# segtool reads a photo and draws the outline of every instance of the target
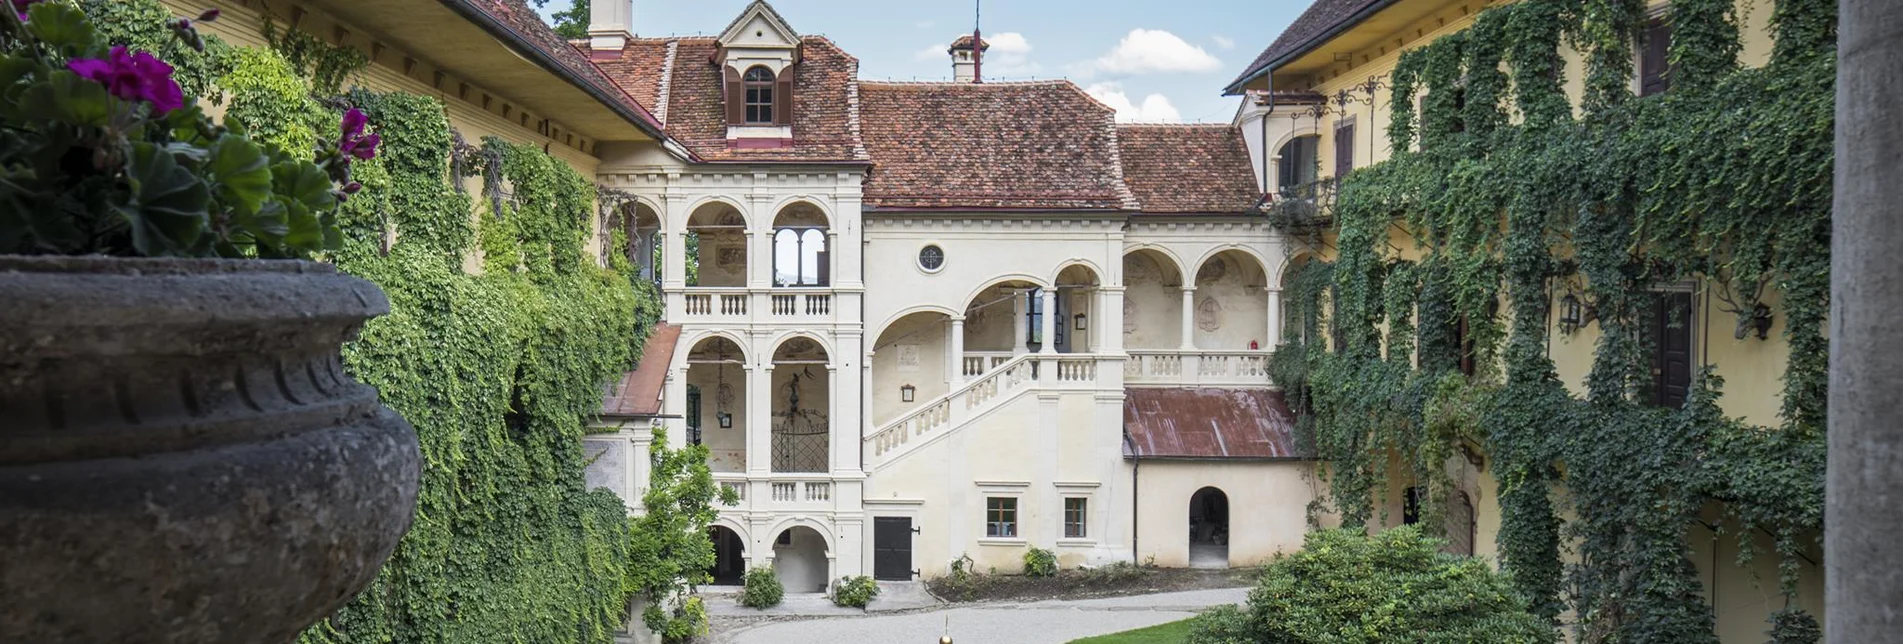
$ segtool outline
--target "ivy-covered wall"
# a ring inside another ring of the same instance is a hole
[[[280,145],[306,147],[315,137],[334,136],[344,107],[362,109],[383,141],[375,160],[356,163],[354,178],[365,186],[339,212],[346,245],[327,259],[380,285],[391,299],[392,314],[369,322],[360,339],[344,348],[347,367],[417,428],[425,466],[415,523],[372,585],[344,608],[302,635],[305,643],[611,642],[637,596],[652,600],[665,597],[712,553],[700,547],[714,490],[703,452],[670,453],[664,476],[686,482],[680,487],[658,479],[649,485],[669,494],[682,517],[666,524],[629,518],[624,502],[610,491],[585,489],[580,437],[600,405],[603,386],[631,366],[659,307],[657,295],[621,261],[602,269],[590,252],[597,202],[591,166],[551,155],[519,133],[473,117],[475,141],[452,126],[450,105],[377,79],[392,75],[355,50],[328,45],[302,32],[285,30],[254,9],[227,5],[204,55],[175,51],[183,84],[212,89],[225,113]],[[169,34],[146,27],[171,16],[156,0],[84,0],[118,40],[144,48],[165,48]],[[648,622],[680,636],[705,624],[696,605],[681,619]]]
[[[1277,351],[1275,373],[1301,414],[1300,424],[1329,460],[1332,503],[1348,525],[1386,522],[1373,502],[1398,485],[1421,484],[1432,493],[1422,522],[1433,527],[1453,484],[1446,465],[1464,449],[1480,452],[1497,483],[1499,559],[1538,613],[1566,621],[1578,641],[1718,642],[1713,600],[1696,568],[1692,540],[1724,527],[1746,561],[1768,541],[1780,573],[1763,582],[1786,600],[1757,627],[1778,642],[1815,642],[1817,619],[1800,608],[1798,573],[1817,549],[1822,507],[1823,433],[1835,16],[1830,0],[1788,0],[1767,8],[1772,45],[1761,68],[1740,64],[1750,20],[1732,0],[1676,0],[1670,5],[1672,90],[1658,97],[1633,97],[1633,48],[1649,15],[1642,0],[1524,0],[1482,11],[1467,26],[1405,50],[1383,82],[1393,98],[1358,109],[1380,108],[1389,159],[1345,177],[1335,202],[1327,251],[1285,287],[1296,310],[1286,337],[1309,340]],[[1748,424],[1725,413],[1725,379],[1706,368],[1682,409],[1653,408],[1641,400],[1652,379],[1649,321],[1657,312],[1656,285],[1685,282],[1725,300],[1736,316],[1775,306],[1777,342],[1788,346],[1770,423]],[[1570,292],[1586,302],[1596,334],[1579,390],[1570,392],[1555,363],[1552,302]],[[1465,356],[1478,367],[1471,376],[1457,369]]]

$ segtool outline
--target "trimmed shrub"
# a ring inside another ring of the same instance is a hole
[[[1029,577],[1051,577],[1056,575],[1058,568],[1056,557],[1052,551],[1031,546],[1024,554],[1024,574]]]
[[[1250,594],[1246,609],[1246,629],[1229,613],[1216,613],[1203,625],[1201,644],[1223,644],[1229,642],[1331,642],[1351,644],[1488,642],[1518,644],[1542,644],[1553,641],[1557,632],[1544,620],[1528,612],[1526,603],[1503,576],[1482,560],[1442,553],[1443,540],[1426,537],[1414,526],[1399,527],[1368,537],[1357,528],[1310,532],[1301,551],[1279,556],[1265,568],[1258,586]]]
[[[1254,644],[1255,640],[1251,638],[1251,624],[1249,614],[1235,605],[1223,605],[1203,613],[1192,619],[1190,633],[1184,644]]]
[[[752,608],[763,609],[775,606],[781,603],[784,595],[784,588],[771,567],[756,567],[749,570],[744,577],[744,587],[740,600],[741,605]]]
[[[864,608],[874,598],[879,594],[880,590],[876,582],[869,576],[843,576],[834,587],[833,602],[838,606]]]

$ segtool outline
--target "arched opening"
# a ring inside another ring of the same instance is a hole
[[[743,75],[742,82],[745,94],[744,99],[744,123],[750,125],[771,125],[775,123],[774,107],[775,75],[769,68],[757,65],[748,69]]]
[[[662,236],[660,219],[652,208],[643,203],[633,202],[621,207],[610,220],[611,229],[622,231],[626,238],[623,246],[617,249],[623,253],[641,279],[659,284],[662,278],[661,265]]]
[[[784,287],[823,287],[829,285],[831,268],[827,223],[822,212],[811,203],[796,202],[782,209],[774,219],[774,285]]]
[[[1190,565],[1194,568],[1228,568],[1229,518],[1229,507],[1226,493],[1214,487],[1203,487],[1193,494],[1189,504],[1189,537]]]
[[[686,420],[689,442],[696,440],[709,448],[709,465],[713,472],[722,473],[746,472],[747,457],[746,426],[747,379],[745,355],[734,342],[720,335],[700,340],[687,355],[687,380],[688,394]]]
[[[804,526],[794,526],[779,533],[773,545],[775,573],[788,593],[824,592],[828,584],[829,576],[826,540],[814,529]]]
[[[1126,254],[1123,259],[1125,287],[1122,324],[1123,344],[1126,349],[1172,350],[1181,347],[1182,300],[1181,288],[1184,284],[1181,272],[1170,257],[1154,249],[1139,249]]]
[[[689,216],[685,241],[685,281],[688,286],[713,287],[744,287],[747,283],[749,255],[746,232],[747,224],[745,217],[732,206],[721,202],[712,202],[698,208]]]
[[[1252,254],[1232,249],[1217,253],[1203,262],[1196,273],[1192,334],[1194,346],[1199,349],[1229,351],[1267,348],[1262,345],[1268,340],[1268,302],[1266,270]]]
[[[1090,338],[1091,320],[1096,317],[1095,302],[1100,284],[1097,274],[1088,265],[1074,264],[1061,270],[1054,285],[1056,290],[1053,332],[1056,343],[1055,350],[1061,353],[1089,353],[1098,345]]]
[[[1277,177],[1279,190],[1284,196],[1304,198],[1303,190],[1316,180],[1319,168],[1318,147],[1320,136],[1311,134],[1295,137],[1287,141],[1277,152]]]
[[[1304,293],[1302,275],[1311,268],[1313,256],[1303,253],[1290,260],[1283,270],[1281,277],[1280,317],[1283,327],[1280,340],[1285,344],[1301,345],[1318,339],[1323,321],[1323,298],[1318,298],[1311,304]]]
[[[742,583],[747,566],[744,556],[744,540],[733,530],[724,526],[716,525],[709,528],[709,536],[714,545],[716,556],[715,564],[708,571],[714,585],[738,585]]]
[[[938,311],[922,311],[903,316],[886,327],[873,345],[871,372],[872,421],[874,427],[881,426],[925,402],[940,397],[949,391],[949,371],[954,363],[948,360],[949,316]]]
[[[777,473],[822,473],[830,471],[830,426],[831,374],[827,352],[816,341],[805,337],[793,337],[782,343],[773,354],[771,409],[771,470]]]
[[[1043,307],[1040,285],[1028,281],[1008,280],[993,284],[979,291],[965,306],[960,355],[954,361],[951,367],[962,370],[958,374],[961,379],[978,377],[1010,359],[1013,355],[1040,349],[1042,345],[1041,330]]]

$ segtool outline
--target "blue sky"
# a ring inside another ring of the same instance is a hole
[[[1309,0],[985,0],[983,8],[983,31],[992,45],[983,68],[987,79],[1069,78],[1115,108],[1122,120],[1227,122],[1239,99],[1221,97],[1221,89],[1309,4]],[[957,35],[970,33],[973,21],[973,0],[771,0],[775,8],[799,33],[827,35],[860,60],[862,79],[949,80],[952,66],[943,48]],[[750,0],[634,0],[634,28],[640,36],[714,34],[740,13]],[[544,14],[566,8],[571,0],[550,0]]]

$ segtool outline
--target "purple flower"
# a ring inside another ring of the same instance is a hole
[[[28,8],[42,0],[11,0],[12,5],[21,21],[24,22],[28,20]]]
[[[380,144],[380,135],[374,133],[365,135],[367,116],[357,108],[351,108],[344,116],[341,123],[341,134],[339,146],[339,154],[366,161],[375,158],[376,149]]]
[[[173,78],[173,67],[145,52],[129,53],[125,46],[115,46],[106,59],[77,59],[69,61],[68,68],[78,75],[105,85],[111,94],[127,101],[146,101],[152,104],[154,115],[161,115],[183,106],[183,96],[181,88]]]

